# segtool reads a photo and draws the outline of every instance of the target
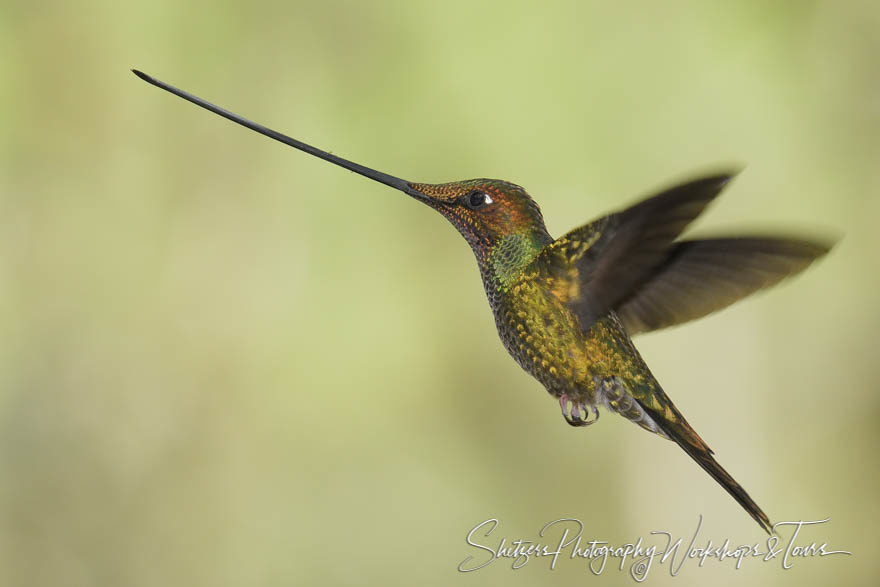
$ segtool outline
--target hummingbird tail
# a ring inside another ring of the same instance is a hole
[[[768,517],[747,493],[713,457],[713,452],[686,420],[651,373],[620,324],[615,313],[611,313],[611,339],[618,343],[621,354],[627,356],[627,363],[617,367],[618,372],[626,372],[625,376],[596,377],[596,390],[599,401],[609,409],[650,431],[675,442],[734,498],[768,534],[772,534],[771,524]]]
[[[768,517],[741,486],[734,479],[714,458],[711,451],[687,423],[683,421],[684,426],[676,425],[668,426],[666,421],[660,420],[658,424],[670,438],[674,441],[698,464],[735,499],[768,534],[772,534],[771,524]],[[697,442],[692,440],[693,436]]]

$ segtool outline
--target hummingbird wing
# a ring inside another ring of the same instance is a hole
[[[689,240],[673,243],[666,258],[638,288],[615,308],[629,335],[650,331],[696,319],[723,308],[750,294],[773,285],[801,271],[830,250],[830,246],[804,240],[770,237],[736,237],[701,240]]]
[[[567,305],[578,318],[582,328],[586,330],[599,318],[633,295],[634,290],[657,271],[669,256],[669,250],[675,240],[690,222],[694,220],[731,180],[733,174],[721,174],[700,179],[673,187],[623,210],[598,219],[559,238],[543,250],[536,260],[536,267],[548,280],[548,284],[556,296]]]

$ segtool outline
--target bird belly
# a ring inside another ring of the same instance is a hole
[[[540,382],[551,395],[558,398],[564,394],[573,401],[592,406],[603,406],[652,432],[666,436],[637,400],[638,392],[658,385],[614,313],[600,319],[585,334],[573,314],[556,297],[526,281],[515,287],[515,294],[502,301],[494,312],[499,334],[506,349],[522,368]]]
[[[586,398],[590,395],[590,402],[595,403],[597,399],[591,392],[596,389],[590,375],[592,363],[584,345],[584,336],[571,312],[557,299],[530,281],[514,285],[510,295],[501,300],[494,312],[499,335],[506,349],[522,368],[534,377],[555,397],[565,394]]]

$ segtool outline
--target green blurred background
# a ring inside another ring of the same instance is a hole
[[[764,540],[753,520],[675,446],[610,415],[588,430],[571,429],[544,390],[513,363],[499,343],[469,248],[441,217],[401,194],[260,137],[145,84],[127,71],[133,66],[316,145],[408,179],[435,182],[477,177],[505,177],[536,196],[555,235],[674,180],[731,163],[746,169],[695,229],[699,232],[788,229],[843,238],[828,257],[795,280],[698,323],[638,338],[638,347],[680,409],[773,520],[832,519],[803,538],[856,554],[799,561],[787,572],[777,562],[686,564],[678,578],[655,566],[647,580],[657,585],[775,585],[876,584],[878,541],[878,262],[880,202],[880,9],[873,0],[842,2],[431,2],[5,2],[0,9],[0,585],[467,585],[633,584],[613,567],[594,578],[581,561],[534,561],[516,572],[505,559],[470,575],[455,571],[465,556],[482,554],[464,543],[468,530],[489,517],[502,521],[491,540],[535,539],[542,524],[567,515],[585,521],[585,537],[623,543],[662,529],[689,539],[703,513],[703,537],[739,544]]]

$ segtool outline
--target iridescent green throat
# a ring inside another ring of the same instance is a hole
[[[539,230],[513,233],[502,236],[495,244],[489,252],[487,259],[488,269],[498,285],[505,289],[522,272],[553,239],[543,228]]]

